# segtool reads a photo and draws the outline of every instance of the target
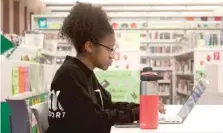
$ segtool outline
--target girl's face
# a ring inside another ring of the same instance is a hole
[[[92,52],[92,58],[94,66],[98,68],[103,70],[107,70],[109,66],[113,65],[112,64],[112,62],[114,58],[115,47],[114,49],[116,42],[115,35],[113,34],[109,35],[108,35],[102,40],[96,44],[95,45],[93,49],[95,49]]]

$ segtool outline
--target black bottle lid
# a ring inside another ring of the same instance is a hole
[[[143,72],[152,72],[152,67],[144,67],[142,71]]]
[[[153,67],[144,67],[141,74],[140,79],[142,81],[155,81],[163,79],[163,77],[161,76],[156,75],[158,74],[153,73],[152,68]],[[149,73],[150,72],[152,73]]]

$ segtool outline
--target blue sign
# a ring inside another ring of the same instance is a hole
[[[38,18],[38,27],[41,29],[47,29],[48,28],[47,19],[48,18]]]

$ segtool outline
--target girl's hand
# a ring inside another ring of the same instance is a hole
[[[163,114],[167,113],[166,112],[165,105],[161,102],[159,102],[159,112]]]

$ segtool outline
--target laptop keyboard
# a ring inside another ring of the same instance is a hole
[[[179,117],[173,116],[167,116],[166,120],[167,119],[169,121],[180,121]]]
[[[164,116],[163,116],[159,119],[160,121],[169,122],[179,122],[182,120],[177,116],[170,116],[166,115]]]

